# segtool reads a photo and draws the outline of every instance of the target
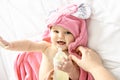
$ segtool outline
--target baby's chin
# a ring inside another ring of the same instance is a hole
[[[57,48],[61,48],[64,52],[64,50],[68,50],[68,46],[65,44],[63,45],[56,43],[54,44],[53,45]]]
[[[61,48],[63,52],[64,51],[67,51],[68,49],[68,47],[62,46],[57,46],[57,48]]]

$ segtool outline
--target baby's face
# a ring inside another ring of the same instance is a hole
[[[71,32],[70,32],[66,29],[60,26],[53,26],[51,29],[51,40],[52,44],[56,46],[57,47],[63,48],[61,49],[63,50],[67,50],[68,49],[68,45],[72,42],[74,41],[74,37]]]

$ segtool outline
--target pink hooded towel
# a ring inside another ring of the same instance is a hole
[[[42,58],[42,57],[41,53],[31,52],[26,53],[28,52],[23,52],[25,53],[20,53],[17,57],[16,62],[15,60],[15,65],[14,65],[17,78],[19,79],[17,80],[39,80],[39,76],[38,78],[39,74],[38,76],[39,72],[39,69]]]

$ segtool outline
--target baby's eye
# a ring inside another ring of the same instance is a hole
[[[59,31],[57,30],[55,30],[52,32],[59,33]]]
[[[71,32],[67,31],[66,34],[71,34]]]

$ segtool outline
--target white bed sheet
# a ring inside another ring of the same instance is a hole
[[[120,69],[120,57],[119,59],[120,55],[120,14],[119,16],[120,12],[120,4],[119,6],[120,1],[118,0],[96,0],[94,1],[93,1],[91,5],[93,10],[93,14],[90,20],[88,25],[89,37],[89,47],[90,47],[95,50],[102,56],[105,66],[116,76],[118,80],[120,80],[120,75],[119,77]]]
[[[119,43],[120,37],[120,4],[119,6],[120,1],[118,0],[80,0],[82,1],[78,0],[0,0],[0,36],[1,36],[5,39],[10,41],[14,40],[25,39],[32,39],[37,40],[35,39],[40,39],[40,35],[43,30],[45,26],[45,22],[44,21],[49,11],[59,6],[62,6],[73,2],[78,3],[84,2],[89,4],[91,6],[92,10],[92,15],[90,19],[88,21],[88,27],[89,39],[88,46],[93,49],[97,51],[102,57],[104,61],[105,66],[116,76],[118,77],[118,80],[120,80],[119,74],[120,72],[120,67],[119,69],[120,63],[120,57],[119,59],[120,53],[120,41]],[[14,61],[16,57],[19,52],[13,52],[2,49],[0,49],[0,56],[1,60],[0,67],[0,71],[3,71],[1,75],[0,73],[0,80],[16,80],[15,74],[14,71]]]

